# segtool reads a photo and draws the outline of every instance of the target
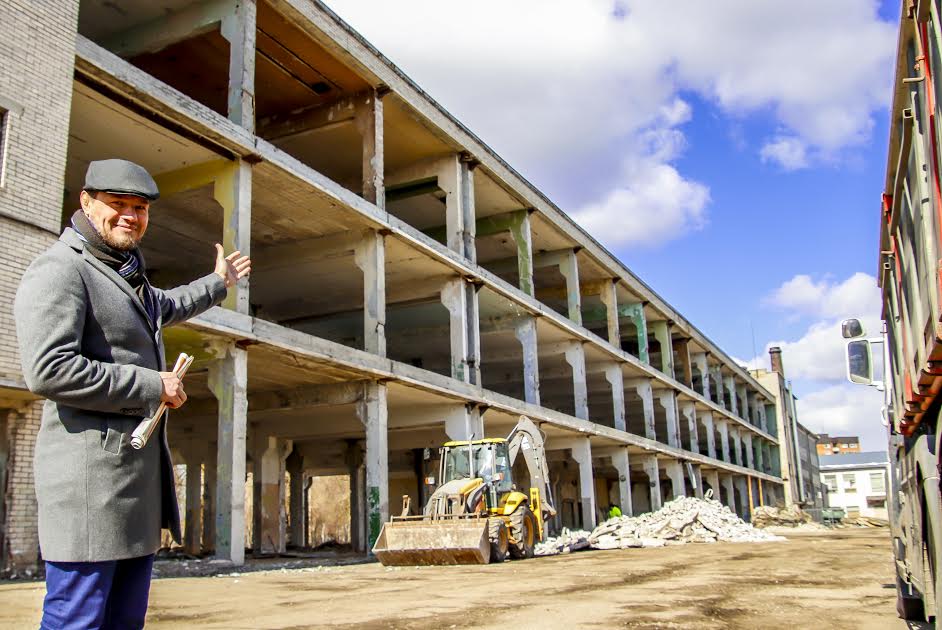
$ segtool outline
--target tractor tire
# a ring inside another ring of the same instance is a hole
[[[510,534],[513,539],[510,546],[510,556],[515,559],[533,558],[537,534],[537,526],[536,519],[528,504],[524,503],[510,516]]]
[[[488,521],[488,533],[490,544],[490,563],[499,563],[504,561],[508,555],[510,544],[508,530],[502,518],[490,518]]]

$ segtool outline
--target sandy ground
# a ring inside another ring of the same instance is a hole
[[[887,629],[908,627],[896,615],[889,533],[886,529],[797,534],[784,543],[716,544],[589,552],[487,566],[457,567],[385,568],[375,563],[276,570],[197,578],[162,578],[153,582],[148,628],[243,628],[298,629],[330,626],[336,628],[574,628],[578,627],[679,628],[780,628]],[[0,584],[0,628],[37,628],[44,589],[41,582]]]

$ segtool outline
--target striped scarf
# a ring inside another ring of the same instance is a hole
[[[124,251],[118,250],[108,245],[80,209],[73,214],[71,221],[72,226],[91,254],[120,275],[135,292],[143,305],[153,327],[156,331],[158,323],[158,306],[153,290],[146,276],[142,256],[139,250]]]

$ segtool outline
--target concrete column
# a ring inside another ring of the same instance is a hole
[[[689,450],[695,453],[699,453],[699,437],[696,405],[692,402],[686,402],[681,405],[681,412],[687,425],[689,433]]]
[[[369,230],[364,234],[364,238],[355,248],[355,264],[363,272],[364,330],[364,351],[386,357],[386,339],[385,335],[386,311],[385,241],[383,236],[379,231]]]
[[[259,538],[261,554],[278,554],[286,552],[286,537],[285,500],[286,496],[285,485],[286,459],[294,446],[291,440],[267,436],[262,443],[264,448],[261,452],[260,470],[261,476],[261,503],[255,508],[260,508],[260,524],[261,528]]]
[[[372,549],[382,526],[389,518],[388,426],[387,385],[376,382],[372,382],[366,386],[366,395],[363,400],[357,403],[357,416],[366,428],[366,497],[367,503],[366,516],[368,536],[368,548]]]
[[[625,383],[627,387],[634,387],[637,395],[639,396],[642,402],[644,421],[645,437],[649,439],[656,440],[654,404],[654,397],[651,379],[631,379]]]
[[[366,511],[367,507],[366,494],[366,474],[363,441],[355,440],[348,441],[345,457],[350,481],[349,491],[350,495],[350,524],[351,545],[354,551],[364,553],[368,552],[367,541]]]
[[[656,511],[662,507],[662,503],[660,483],[660,475],[658,463],[656,455],[651,454],[642,456],[642,461],[643,469],[649,479],[650,500],[651,512]]]
[[[564,278],[566,283],[568,312],[569,319],[580,325],[582,324],[581,307],[581,294],[579,280],[579,276],[577,254],[577,250],[573,249],[568,251],[559,263],[559,271]]]
[[[714,419],[711,411],[707,410],[699,413],[699,417],[700,421],[703,426],[706,437],[707,447],[707,455],[710,457],[715,459],[717,456],[716,452],[714,428]]]
[[[740,509],[738,513],[743,520],[751,521],[752,516],[750,507],[748,503],[749,488],[748,487],[748,478],[743,475],[735,475],[735,484],[739,494]]]
[[[473,188],[473,172],[468,163],[457,154],[442,160],[438,172],[438,186],[445,192],[446,234],[446,246],[471,260],[475,261],[474,240],[475,228]]]
[[[719,406],[725,409],[727,408],[723,394],[724,386],[724,377],[722,371],[722,367],[719,365],[715,365],[713,370],[714,374],[712,381],[715,388],[715,395],[713,399]]]
[[[232,4],[233,12],[223,17],[220,30],[221,34],[230,43],[228,91],[227,99],[228,119],[254,133],[255,127],[255,70],[256,48],[256,0],[241,0]]]
[[[739,400],[738,404],[742,407],[739,411],[740,417],[748,422],[750,419],[746,384],[739,384],[736,388],[738,399]]]
[[[681,447],[680,441],[679,426],[677,418],[676,401],[674,390],[669,389],[657,391],[658,401],[665,412],[667,429],[667,440],[669,445],[677,447]]]
[[[753,434],[747,430],[742,433],[742,437],[745,454],[745,466],[751,469],[754,469],[753,435]]]
[[[611,453],[612,464],[618,473],[619,495],[620,509],[624,515],[631,516],[634,514],[632,502],[630,474],[630,465],[629,454],[627,448],[620,447]]]
[[[217,442],[211,442],[208,447],[203,473],[204,479],[203,485],[202,518],[203,529],[202,538],[202,544],[204,552],[213,551],[216,538],[215,528],[216,522],[216,515],[217,465]]]
[[[626,420],[625,395],[625,387],[623,373],[620,364],[614,363],[605,367],[605,376],[610,386],[613,403],[613,408],[614,428],[623,431],[627,431]]]
[[[701,376],[702,382],[701,392],[707,400],[712,400],[710,384],[711,381],[707,353],[697,353],[693,358],[695,364]]]
[[[730,398],[730,407],[729,411],[734,415],[738,415],[738,406],[736,392],[735,378],[731,375],[725,377],[724,382],[725,388]]]
[[[565,351],[565,360],[571,369],[572,375],[574,399],[574,415],[579,418],[589,420],[588,399],[588,394],[584,351],[583,342],[579,341],[574,341],[567,344]]]
[[[726,473],[720,475],[720,481],[728,497],[726,504],[734,513],[738,514],[736,503],[732,474]]]
[[[355,106],[354,121],[362,139],[362,197],[381,208],[385,208],[384,167],[384,114],[382,97],[383,93],[375,89],[369,91],[364,95],[359,95]]]
[[[760,471],[765,472],[765,465],[766,460],[764,456],[764,440],[761,438],[756,438],[755,449],[755,468]]]
[[[694,486],[694,496],[697,498],[704,499],[704,488],[703,477],[701,467],[699,464],[690,464],[690,469],[693,473],[692,485]]]
[[[483,419],[479,407],[471,404],[455,406],[454,410],[445,417],[445,431],[450,441],[463,441],[475,439],[481,439],[485,437]]]
[[[223,227],[222,244],[227,254],[237,250],[246,256],[250,255],[251,243],[252,166],[247,162],[239,159],[218,173],[213,181],[214,185],[214,199],[223,207]],[[240,280],[236,286],[229,289],[227,296],[223,303],[224,307],[243,314],[250,314],[249,295],[249,277]]]
[[[617,296],[617,285],[618,279],[612,279],[611,283],[604,283],[600,293],[600,299],[606,308],[606,316],[608,339],[609,343],[617,348],[621,348],[620,339],[619,314]]]
[[[672,485],[672,494],[674,499],[686,496],[683,465],[680,461],[672,460],[665,463],[665,468]]]
[[[535,296],[535,291],[533,277],[533,255],[531,229],[529,211],[522,211],[518,220],[510,225],[510,232],[516,245],[519,282],[519,288],[528,295]]]
[[[666,375],[672,378],[674,377],[673,347],[669,327],[669,323],[665,320],[662,320],[649,323],[650,328],[661,347],[661,364],[660,369]]]
[[[461,381],[470,382],[470,375],[468,363],[467,324],[468,313],[467,296],[465,289],[465,281],[459,277],[446,282],[441,291],[441,301],[449,313],[451,372],[452,377]]]
[[[733,447],[734,461],[737,465],[743,466],[744,464],[741,439],[740,426],[730,423],[729,428],[729,432]]]
[[[463,242],[464,254],[471,262],[476,262],[476,211],[474,191],[474,170],[478,163],[466,155],[462,155],[460,162],[460,186],[462,210],[464,214],[464,225]]]
[[[292,546],[299,548],[305,547],[305,535],[304,518],[305,506],[304,495],[305,491],[304,486],[304,459],[295,448],[286,460],[286,468],[290,481],[289,518],[289,539]]]
[[[525,316],[520,318],[515,327],[515,336],[522,346],[524,387],[524,396],[525,402],[536,405],[540,405],[540,395],[537,338],[536,318]]]
[[[202,500],[203,496],[202,487],[202,461],[205,455],[205,448],[202,442],[196,442],[191,436],[189,442],[185,444],[182,450],[186,466],[186,492],[184,544],[184,549],[187,554],[197,556],[201,554],[202,516]]]
[[[676,375],[678,379],[689,387],[693,389],[692,364],[689,349],[689,339],[678,339],[672,343],[672,350],[679,358],[680,364]]]
[[[481,346],[479,300],[478,291],[482,285],[465,282],[467,315],[465,319],[466,323],[468,375],[468,379],[471,384],[481,385]]]
[[[717,469],[713,469],[704,474],[706,481],[710,486],[713,491],[713,498],[720,502],[721,499],[719,473]]]
[[[583,527],[588,530],[594,529],[597,524],[596,513],[596,502],[593,472],[591,447],[589,437],[575,438],[567,444],[571,450],[573,459],[577,462],[579,469],[580,492]]]
[[[718,418],[714,420],[718,432],[720,436],[722,461],[731,462],[729,444],[729,420]]]
[[[648,330],[643,305],[641,302],[620,306],[619,311],[620,315],[630,318],[636,329],[638,348],[638,359],[647,364],[650,364],[650,358],[648,342]]]
[[[245,483],[247,408],[247,351],[233,344],[225,346],[223,358],[209,365],[208,385],[218,402],[217,466],[216,473],[217,486],[216,499],[215,553],[217,559],[229,561],[237,565],[244,564],[245,532],[245,506],[244,501]]]

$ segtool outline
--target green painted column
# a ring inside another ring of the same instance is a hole
[[[636,329],[638,346],[638,358],[646,364],[650,364],[650,359],[648,345],[648,332],[646,318],[643,307],[643,303],[637,303],[621,305],[618,308],[619,316],[629,318],[632,322]]]

